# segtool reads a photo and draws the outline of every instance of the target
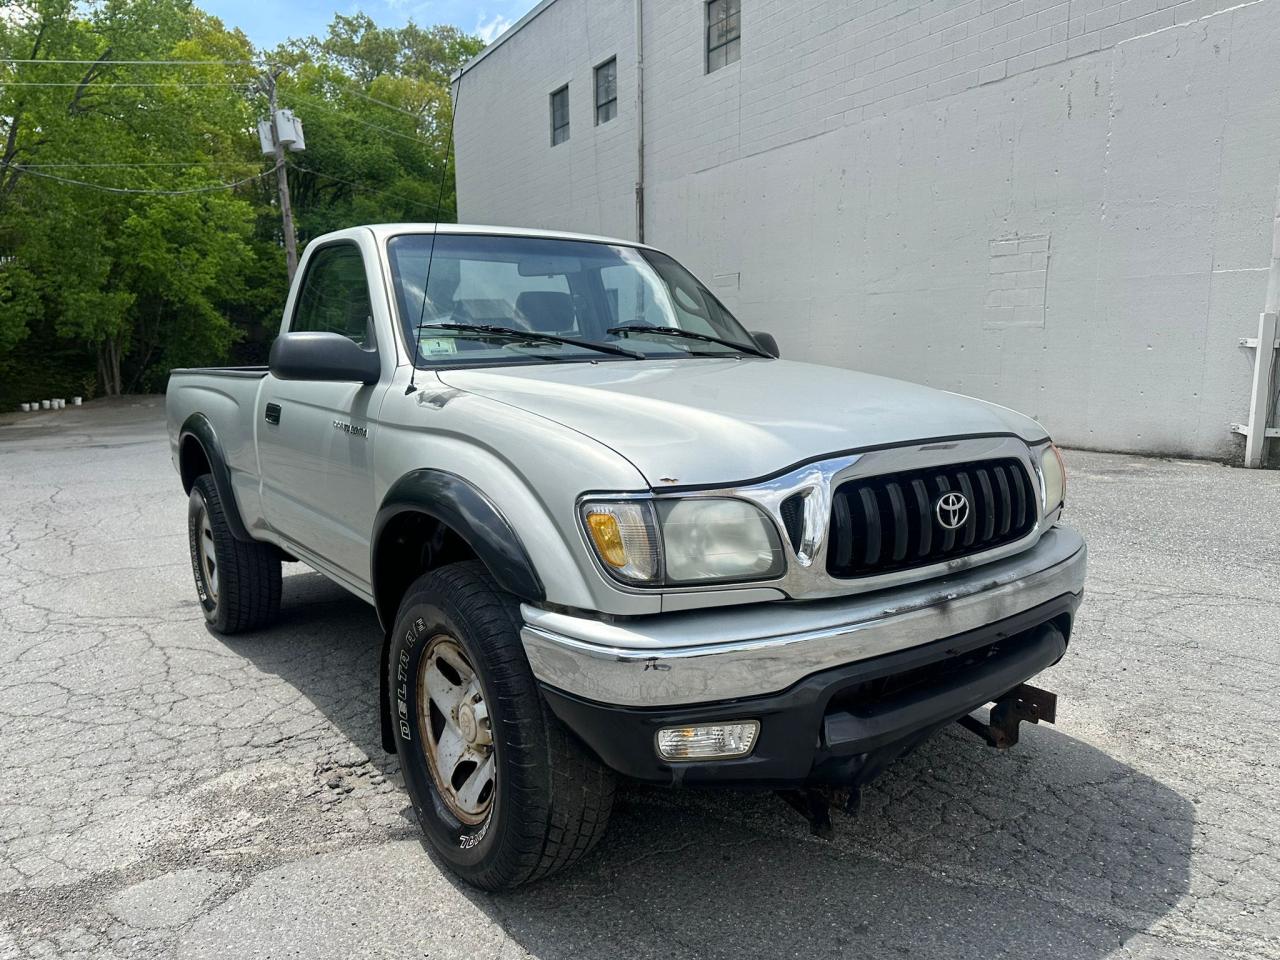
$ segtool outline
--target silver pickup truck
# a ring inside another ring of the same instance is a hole
[[[628,241],[509,228],[410,224],[350,228],[308,246],[266,367],[174,370],[166,403],[173,459],[189,497],[189,542],[197,592],[211,628],[225,633],[266,628],[279,614],[282,561],[302,561],[374,606],[383,630],[381,724],[428,840],[465,880],[493,890],[543,877],[581,857],[606,830],[616,774],[657,784],[744,785],[778,790],[823,832],[831,802],[856,803],[860,786],[941,727],[959,721],[997,747],[1016,741],[1019,721],[1053,720],[1054,696],[1024,683],[1063,657],[1083,589],[1086,549],[1079,535],[1059,523],[1066,483],[1060,454],[1038,422],[986,402],[866,374],[780,359],[772,336],[747,332],[705,286],[666,254]]]

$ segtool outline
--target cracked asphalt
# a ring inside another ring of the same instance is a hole
[[[0,420],[0,957],[625,957],[917,957],[956,960],[1014,955],[1061,958],[1280,957],[1280,764],[1275,707],[1280,681],[1280,475],[1215,465],[1069,451],[1069,519],[1091,542],[1088,591],[1068,656],[1041,681],[1061,695],[1058,726],[1026,727],[1017,748],[999,754],[958,729],[938,736],[870,787],[858,819],[837,815],[834,841],[814,840],[796,815],[770,795],[624,789],[605,842],[573,871],[511,895],[486,896],[454,883],[421,846],[394,759],[381,753],[375,713],[378,628],[372,611],[296,563],[286,567],[282,623],[261,634],[222,639],[206,629],[194,596],[185,538],[186,499],[170,465],[159,397]]]

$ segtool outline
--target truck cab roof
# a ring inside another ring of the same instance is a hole
[[[449,223],[409,222],[364,225],[353,229],[366,229],[373,233],[376,240],[381,243],[394,236],[410,233],[428,234],[432,233],[466,235],[494,235],[554,239],[648,248],[648,245],[632,240],[580,233],[511,226]],[[317,243],[346,234],[351,231],[339,231],[316,238],[312,243]]]

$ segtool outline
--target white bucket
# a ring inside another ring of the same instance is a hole
[[[82,402],[82,397],[78,396],[74,396],[71,401],[73,406],[81,406]]]
[[[51,409],[52,405],[52,401],[48,400],[43,400],[40,402],[42,410],[47,410]]]
[[[29,412],[31,408],[30,403],[24,402],[20,404],[20,410],[23,412]]]

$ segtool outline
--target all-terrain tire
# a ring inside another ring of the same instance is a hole
[[[272,623],[279,614],[282,585],[280,554],[269,544],[238,540],[231,532],[223,505],[211,475],[205,474],[196,479],[191,490],[188,515],[189,548],[198,597],[206,619],[215,631],[227,635],[264,628]]]
[[[485,890],[507,889],[548,876],[580,859],[605,833],[614,795],[614,776],[550,711],[538,689],[519,638],[520,620],[517,599],[499,588],[481,563],[470,561],[439,567],[416,580],[404,595],[394,627],[388,664],[391,718],[404,779],[422,829],[435,851],[461,878]],[[440,678],[429,679],[428,670],[439,670],[440,651],[447,647],[475,671],[467,681],[474,705],[486,715],[488,733],[476,734],[472,721],[464,726],[476,736],[491,739],[475,756],[492,759],[493,780],[486,810],[459,810],[459,795],[446,798],[448,772],[430,758],[442,754],[444,717],[428,685],[441,689]]]

